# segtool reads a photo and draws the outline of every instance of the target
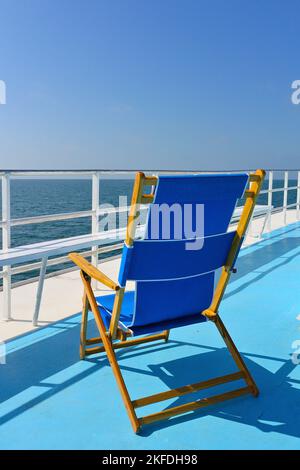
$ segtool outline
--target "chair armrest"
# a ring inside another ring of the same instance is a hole
[[[116,291],[120,290],[120,286],[103,273],[98,269],[90,264],[87,260],[77,253],[73,252],[68,255],[69,258],[83,271],[89,276],[94,279],[100,282],[106,286]]]

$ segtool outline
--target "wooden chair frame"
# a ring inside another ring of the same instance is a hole
[[[218,310],[231,274],[236,256],[250,221],[265,175],[265,170],[258,170],[249,176],[250,187],[245,193],[246,200],[226,263],[223,267],[210,307],[201,313],[215,324],[222,337],[238,368],[238,372],[181,387],[135,400],[131,400],[116,358],[115,349],[123,348],[157,340],[167,341],[169,337],[169,331],[129,340],[130,332],[125,332],[118,326],[122,302],[125,288],[121,287],[92,265],[77,253],[70,253],[69,258],[80,267],[84,288],[82,318],[80,340],[80,356],[82,360],[88,355],[102,352],[106,353],[116,380],[134,431],[137,433],[143,425],[214,404],[246,394],[258,395],[259,391],[252,377],[235,345],[218,314]],[[246,386],[224,393],[170,408],[139,418],[136,413],[136,408],[173,398],[228,382],[234,381],[244,379]],[[126,237],[126,244],[130,247],[133,243],[140,211],[140,204],[151,203],[154,197],[154,188],[159,180],[155,177],[149,177],[140,172],[136,176],[128,221]],[[91,285],[92,277],[115,291],[115,298],[110,325],[107,331],[100,313]],[[87,318],[89,309],[93,312],[100,336],[93,338],[87,339]],[[144,194],[145,186],[152,186],[151,194]],[[92,346],[100,343],[100,346]]]

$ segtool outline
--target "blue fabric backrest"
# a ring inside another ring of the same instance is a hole
[[[197,314],[209,307],[213,297],[215,271],[225,263],[235,232],[226,232],[237,201],[243,195],[248,179],[248,174],[226,174],[220,175],[211,174],[207,175],[173,176],[160,176],[155,195],[154,202],[149,209],[145,239],[135,241],[131,248],[124,246],[119,277],[119,282],[123,287],[127,280],[136,280],[135,301],[135,308],[132,326],[142,326]],[[169,223],[170,233],[169,241],[164,239],[163,218],[159,222],[159,226],[153,231],[153,219],[150,213],[155,210],[154,204],[180,205],[183,209],[186,204],[192,206],[192,213],[194,218],[197,210],[196,206],[200,204],[204,206],[203,221],[203,238],[196,240],[201,243],[201,250],[186,249],[187,238],[184,229],[178,241],[178,230],[174,230],[174,220],[172,216]]]
[[[154,280],[168,280],[194,276],[212,271],[217,269],[224,265],[236,231],[232,231],[224,234],[206,237],[193,242],[203,244],[202,248],[197,250],[186,250],[186,240],[165,240],[161,241],[143,240],[136,240],[131,248],[125,246],[122,259],[122,269],[123,277],[118,280],[124,285],[125,280],[149,281]]]
[[[166,204],[170,207],[174,204],[182,206],[190,204],[195,208],[196,205],[202,204],[204,208],[204,236],[226,232],[237,201],[243,195],[248,179],[248,174],[204,174],[196,175],[160,176],[158,185],[156,189],[154,204]],[[149,211],[148,222],[146,232],[146,238],[151,239],[151,214],[155,207],[151,205]],[[183,209],[182,214],[185,214]]]

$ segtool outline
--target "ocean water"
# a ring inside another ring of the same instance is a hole
[[[18,218],[51,214],[67,213],[71,212],[91,210],[92,204],[92,184],[90,180],[69,179],[45,180],[24,180],[26,179],[11,180],[11,218]],[[59,238],[63,238],[85,234],[91,232],[91,217],[83,218],[12,227],[11,240],[11,245],[14,246],[45,241]],[[100,187],[100,200],[101,204],[112,204],[117,207],[119,195],[124,195],[128,197],[129,204],[133,185],[133,180],[102,180]]]
[[[92,184],[90,179],[16,179],[11,181],[11,217],[15,218],[91,210]],[[11,227],[11,246],[17,246],[85,234],[91,232],[91,217],[77,219]],[[103,179],[100,183],[100,204],[111,204],[118,207],[119,196],[126,196],[130,202],[133,185],[133,179]],[[273,194],[273,206],[278,207],[283,206],[283,190]],[[37,276],[39,271],[33,271],[28,273],[20,274],[13,277],[13,282]],[[47,272],[52,272],[69,266],[71,264],[65,263],[47,268]],[[296,189],[288,192],[288,205],[296,201]],[[258,204],[267,204],[267,194],[259,196]],[[277,179],[273,183],[274,188],[283,187],[283,180]],[[289,186],[297,186],[297,180],[289,180]],[[266,180],[263,189],[267,189],[268,184]],[[110,255],[103,253],[102,258]]]
[[[55,214],[90,210],[92,206],[92,183],[90,179],[16,179],[11,181],[11,218],[19,218],[50,214]],[[81,235],[91,232],[91,216],[83,218],[11,227],[11,247],[16,246]],[[100,204],[111,204],[115,206],[119,206],[119,196],[126,196],[130,205],[132,189],[134,180],[116,179],[111,180],[103,179],[100,184]],[[39,275],[38,269],[27,273],[14,275],[12,281],[16,282]],[[61,263],[63,264],[47,267],[47,273],[53,272],[71,266],[71,263]],[[110,254],[102,254],[103,259]],[[3,282],[0,278],[0,287]],[[0,203],[0,213],[2,218],[1,209]],[[0,244],[2,249],[2,238]]]

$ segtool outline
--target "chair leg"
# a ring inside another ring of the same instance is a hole
[[[87,310],[88,312],[87,305],[91,307],[100,335],[102,342],[118,386],[134,432],[138,432],[140,428],[140,422],[136,415],[135,410],[132,403],[127,389],[119,366],[117,362],[111,339],[109,333],[106,329],[98,308],[90,283],[91,279],[82,272],[81,271],[81,276],[85,288],[85,292],[83,312],[83,316],[85,323],[83,320],[83,329],[86,328]],[[86,302],[86,297],[88,301],[88,305]]]
[[[103,344],[110,364],[118,386],[130,420],[132,426],[135,433],[138,433],[141,425],[139,419],[138,419],[133,405],[129,394],[122,375],[112,344],[109,338],[105,337],[103,340]]]
[[[248,385],[250,389],[252,394],[256,397],[260,394],[257,386],[248,369],[244,361],[235,345],[226,328],[218,314],[210,319],[214,322],[222,337],[238,368],[243,372],[245,376],[245,380]]]
[[[87,327],[87,320],[88,316],[89,304],[88,299],[86,294],[84,294],[83,300],[82,319],[81,323],[80,340],[80,359],[85,359],[86,353],[86,345],[87,337],[86,339]]]
[[[140,427],[140,423],[138,419],[129,394],[124,380],[118,363],[116,357],[114,350],[114,346],[109,335],[109,332],[105,330],[104,326],[100,318],[95,315],[95,317],[100,334],[100,338],[94,338],[98,341],[100,340],[103,346],[101,347],[90,348],[84,349],[84,355],[94,354],[100,350],[106,353],[109,362],[116,380],[119,389],[126,409],[132,426],[135,433],[139,431]],[[128,342],[124,341],[124,345]]]

